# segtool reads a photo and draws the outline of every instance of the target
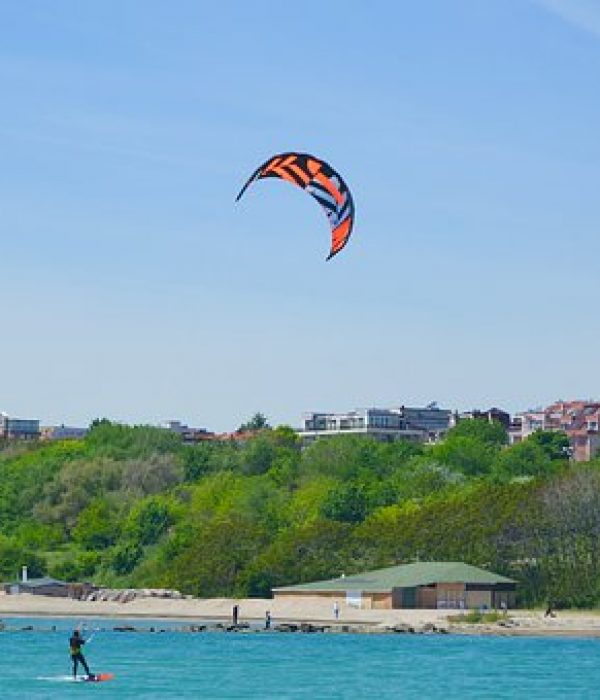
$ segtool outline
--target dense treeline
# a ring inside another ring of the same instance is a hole
[[[90,580],[110,586],[167,586],[200,596],[268,595],[272,586],[331,577],[411,560],[462,560],[518,578],[522,604],[595,605],[600,599],[600,463],[575,466],[568,463],[565,435],[539,432],[520,444],[508,447],[502,426],[476,421],[461,422],[440,445],[420,445],[404,442],[384,444],[360,437],[345,436],[321,440],[302,451],[291,428],[264,429],[244,443],[182,445],[178,435],[152,427],[128,427],[99,420],[84,440],[41,445],[6,445],[0,452],[0,577],[13,579],[24,563],[33,575],[47,574],[67,580]]]

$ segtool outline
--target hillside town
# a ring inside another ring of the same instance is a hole
[[[365,435],[382,442],[405,440],[423,443],[436,443],[441,441],[448,430],[462,420],[480,420],[500,423],[507,432],[509,445],[515,445],[539,430],[566,433],[570,443],[569,456],[573,461],[584,462],[593,459],[600,450],[600,401],[588,400],[560,400],[545,407],[536,408],[513,414],[496,407],[461,412],[440,407],[434,402],[422,407],[401,406],[385,408],[361,408],[341,413],[331,412],[308,412],[304,414],[296,431],[305,447],[316,440],[338,435]],[[0,440],[58,441],[84,438],[89,428],[63,425],[42,426],[39,419],[13,417],[6,413],[0,413]],[[217,433],[203,427],[191,427],[177,420],[168,420],[157,426],[180,435],[184,443],[193,444],[207,441],[216,442],[245,442],[253,435],[252,431],[245,430]]]

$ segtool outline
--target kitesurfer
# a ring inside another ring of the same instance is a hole
[[[78,664],[81,663],[86,673],[89,680],[93,679],[94,677],[90,670],[81,650],[85,642],[78,627],[73,632],[69,642],[71,659],[73,666],[73,677],[77,678],[77,672]]]

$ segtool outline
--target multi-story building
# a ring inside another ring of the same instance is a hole
[[[405,407],[384,409],[378,408],[366,408],[344,413],[329,413],[313,412],[303,415],[302,428],[298,431],[305,445],[319,438],[343,434],[367,435],[379,440],[388,442],[401,439],[423,442],[436,439],[448,429],[451,413],[432,404],[424,408]]]
[[[572,458],[576,461],[588,461],[597,455],[600,449],[600,402],[575,400],[577,401],[559,401],[545,408],[536,409],[518,414],[513,419],[509,432],[510,444],[516,444],[538,430],[559,431],[565,432],[571,444],[572,452]]]
[[[474,409],[473,410],[454,414],[452,421],[455,424],[462,420],[482,420],[491,423],[495,422],[499,423],[507,430],[509,430],[511,423],[511,419],[510,414],[496,407],[491,408],[486,410]]]
[[[0,439],[11,440],[15,439],[26,440],[34,440],[39,438],[40,434],[40,424],[39,420],[27,419],[21,419],[9,417],[6,413],[0,413]]]
[[[182,423],[177,420],[170,420],[164,422],[161,427],[181,435],[183,443],[191,444],[202,441],[212,439],[215,434],[203,428],[194,428]]]
[[[451,425],[452,411],[439,408],[437,403],[433,402],[422,408],[401,406],[400,410],[405,420],[408,427],[414,428],[420,430],[424,430],[427,434],[429,440],[436,441],[445,434]]]
[[[57,426],[45,426],[41,428],[41,439],[45,441],[74,440],[83,439],[89,431],[89,428],[85,428],[62,425]]]
[[[512,418],[509,428],[509,443],[514,444],[520,442],[536,431],[548,429],[546,423],[544,411],[540,408],[530,410],[516,414]]]

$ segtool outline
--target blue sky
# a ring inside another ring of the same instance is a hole
[[[0,294],[3,304],[0,344],[0,411],[81,425],[100,415],[129,422],[157,422],[171,417],[218,430],[230,429],[259,409],[276,422],[298,423],[302,411],[430,402],[461,409],[499,405],[514,411],[560,398],[599,396],[597,364],[600,334],[596,308],[599,289],[600,155],[600,3],[590,0],[423,0],[419,2],[196,2],[26,0],[0,4]],[[247,176],[270,154],[295,148],[312,152],[338,167],[352,190],[358,211],[355,232],[345,251],[326,264],[330,230],[315,201],[283,182],[261,181],[235,206],[234,198]]]

